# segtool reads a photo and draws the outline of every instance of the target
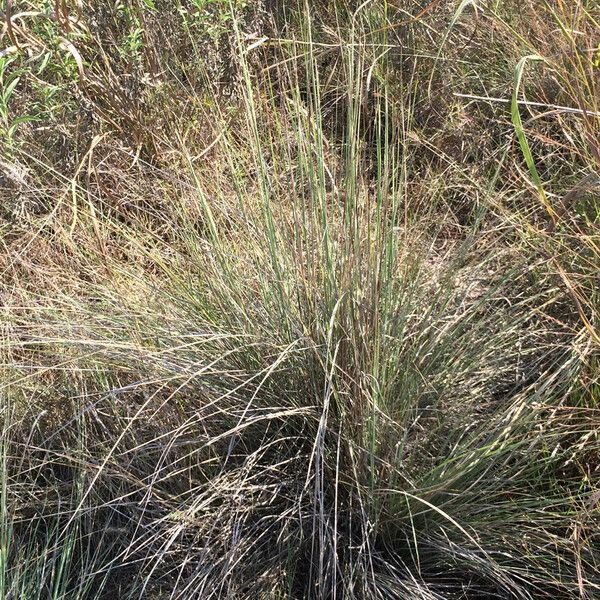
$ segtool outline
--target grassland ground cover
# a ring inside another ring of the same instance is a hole
[[[600,5],[594,0],[271,1],[218,0],[2,1],[0,15],[0,598],[15,600],[230,600],[329,600],[600,599],[600,327]]]

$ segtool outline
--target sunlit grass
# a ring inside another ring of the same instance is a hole
[[[51,65],[65,51],[72,69],[51,71],[62,109],[74,115],[83,101],[94,116],[90,124],[54,120],[22,126],[2,161],[14,168],[5,177],[7,203],[2,225],[2,435],[0,439],[0,597],[101,599],[313,598],[317,599],[592,598],[598,594],[598,344],[597,71],[594,67],[598,17],[593,6],[464,2],[418,9],[409,4],[283,4],[271,17],[265,7],[216,2],[205,12],[179,2],[177,16],[157,1],[112,11],[84,4],[78,20],[66,2],[56,25],[75,45],[55,46],[49,30],[26,25],[39,14],[18,17],[13,33],[46,50]],[[43,78],[35,57],[22,52],[14,64]],[[68,152],[35,136],[74,134]],[[17,86],[11,99],[28,106],[30,90]],[[114,57],[108,42],[123,42]]]

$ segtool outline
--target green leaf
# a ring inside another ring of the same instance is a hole
[[[539,61],[544,61],[544,58],[538,55],[532,54],[521,58],[515,69],[513,82],[514,86],[512,97],[511,110],[512,121],[520,147],[531,177],[537,189],[542,202],[551,215],[553,211],[546,196],[541,179],[537,170],[533,156],[525,134],[519,108],[518,96],[524,70],[528,61],[536,62]]]
[[[10,98],[16,86],[19,82],[21,78],[17,76],[8,83],[4,89],[2,93],[2,97],[6,103]]]

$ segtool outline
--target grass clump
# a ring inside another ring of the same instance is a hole
[[[40,106],[36,90],[52,85],[54,106],[20,122],[2,153],[2,311],[0,587],[4,598],[150,599],[227,598],[335,599],[592,598],[599,596],[598,491],[598,117],[598,12],[593,3],[429,3],[302,3],[176,2],[144,1],[101,6],[86,2],[5,6],[5,39],[12,46],[2,76],[7,124]],[[59,68],[58,51],[74,62],[72,71]],[[46,53],[44,70],[33,48]]]

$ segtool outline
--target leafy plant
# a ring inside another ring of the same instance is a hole
[[[14,145],[18,128],[22,124],[35,119],[33,115],[14,115],[10,106],[14,104],[17,86],[19,85],[23,71],[16,69],[11,69],[10,66],[14,60],[11,56],[0,57],[0,135],[4,138],[8,149]]]

